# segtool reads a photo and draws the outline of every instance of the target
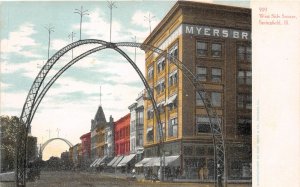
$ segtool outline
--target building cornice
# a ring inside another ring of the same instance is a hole
[[[251,9],[247,8],[238,7],[232,6],[215,4],[189,1],[177,1],[176,3],[161,21],[144,41],[143,44],[151,44],[155,38],[156,35],[162,31],[169,22],[170,19],[181,9],[186,8],[197,9],[201,10],[202,9],[206,10],[221,11],[233,13],[240,13],[247,14],[251,15]]]

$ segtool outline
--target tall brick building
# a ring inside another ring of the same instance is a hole
[[[229,179],[251,178],[251,114],[252,94],[251,75],[252,57],[251,46],[251,9],[186,1],[178,1],[143,43],[155,46],[166,51],[176,57],[197,76],[197,80],[203,84],[205,90],[210,96],[212,105],[221,119],[226,146],[226,155],[227,171]],[[209,121],[204,105],[198,94],[181,71],[164,56],[160,56],[150,51],[146,51],[146,75],[147,81],[152,88],[160,113],[164,133],[165,149],[168,155],[180,155],[180,162],[181,174],[187,178],[198,178],[198,173],[201,168],[207,168],[207,179],[212,179],[214,174],[214,152]],[[151,102],[146,100],[144,104],[144,137],[145,157],[159,157],[158,148],[159,137],[157,123]]]
[[[124,155],[128,155],[130,152],[130,113],[122,117],[114,123],[114,129],[115,137],[114,144],[115,152],[115,156]]]

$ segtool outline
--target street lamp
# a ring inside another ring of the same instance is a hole
[[[108,1],[108,7],[110,10],[110,40],[109,40],[111,43],[111,38],[112,24],[112,10],[113,8],[117,8],[118,7],[114,4],[116,3],[112,1]]]
[[[88,10],[83,10],[83,6],[82,5],[80,11],[79,9],[75,9],[75,12],[73,13],[76,13],[80,15],[80,36],[79,40],[81,40],[81,35],[82,21],[82,17],[85,15],[90,15],[86,12],[88,12]]]
[[[149,25],[150,33],[151,35],[151,22],[155,17],[156,16],[151,16],[149,12],[148,18],[147,16],[144,16],[144,20],[147,21],[148,21]]]
[[[68,35],[69,40],[70,38],[72,42],[72,44],[74,40],[73,40],[75,36],[76,32],[75,34],[73,31]],[[73,59],[73,47],[72,49],[72,61]]]

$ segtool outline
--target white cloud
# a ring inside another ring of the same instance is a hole
[[[0,104],[1,108],[1,112],[8,115],[14,115],[19,116],[21,113],[23,105],[25,101],[26,96],[27,96],[25,92],[21,92],[7,93],[3,91],[1,91],[1,100]],[[3,115],[2,113],[1,115]]]
[[[35,54],[32,52],[23,48],[28,47],[36,46],[38,45],[35,41],[31,36],[36,32],[34,29],[34,25],[30,23],[25,23],[19,27],[17,31],[14,31],[9,33],[9,37],[6,39],[2,39],[1,42],[1,52],[4,53],[18,53],[25,56],[30,57],[37,57],[40,55]]]
[[[0,82],[0,90],[3,90],[4,88],[4,90],[12,86],[11,84],[7,84],[3,82]]]
[[[65,40],[57,39],[55,39],[51,41],[51,50],[59,50],[69,44],[71,42],[69,42]]]

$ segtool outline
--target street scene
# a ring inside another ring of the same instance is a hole
[[[0,92],[5,96],[1,105],[1,163],[0,184],[7,186],[159,186],[247,187],[252,185],[252,61],[251,10],[246,2],[226,5],[193,1],[159,1],[155,4],[148,2],[99,1],[99,2],[21,2],[5,2],[6,10],[0,15],[6,20],[1,40],[1,65],[4,89]],[[34,18],[33,13],[44,16]],[[15,20],[11,21],[11,16],[18,16]],[[44,20],[53,22],[45,25]]]

